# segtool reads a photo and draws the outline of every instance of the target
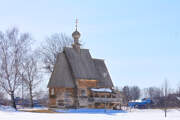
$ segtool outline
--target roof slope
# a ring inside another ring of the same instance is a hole
[[[110,76],[106,66],[104,62],[104,60],[100,59],[93,59],[94,62],[99,75],[99,79],[98,86],[101,87],[113,87],[113,84]]]
[[[48,84],[48,87],[63,87],[74,88],[75,86],[73,78],[71,73],[70,68],[67,61],[66,57],[64,53],[60,53],[58,56],[55,64],[54,69],[51,76],[50,80]]]
[[[74,88],[75,86],[75,81],[76,79],[80,79],[99,80],[97,88],[98,87],[106,87],[110,88],[114,86],[113,85],[111,78],[104,62],[104,60],[98,59],[92,59],[88,49],[80,49],[80,52],[79,52],[72,48],[68,48],[66,47],[63,52],[58,55],[54,69],[49,82],[48,85],[48,87],[61,87]]]
[[[94,79],[98,80],[98,75],[97,70],[93,61],[93,59],[92,59],[88,49],[80,49],[80,53],[74,49],[72,48],[67,48],[67,46],[64,50],[66,56],[72,70],[72,72],[73,76],[77,79]]]

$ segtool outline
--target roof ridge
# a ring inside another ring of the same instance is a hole
[[[73,49],[75,48],[69,47],[64,47],[64,49]],[[89,50],[91,49],[81,48],[79,49],[82,50]]]
[[[105,61],[105,59],[93,58],[92,59],[94,60],[98,60]]]

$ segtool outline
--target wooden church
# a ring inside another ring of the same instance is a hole
[[[49,92],[49,108],[79,108],[83,107],[90,108],[111,108],[116,107],[116,106],[121,104],[122,99],[119,97],[117,97],[117,93],[113,89],[113,84],[107,68],[105,64],[103,59],[98,59],[92,58],[92,57],[88,49],[82,49],[79,42],[80,34],[77,30],[77,26],[76,29],[72,34],[73,39],[74,37],[74,42],[72,46],[73,47],[64,47],[64,48],[63,52],[58,55],[53,71],[48,84]]]

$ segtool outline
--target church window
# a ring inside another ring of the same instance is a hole
[[[81,96],[88,96],[86,94],[86,90],[82,89],[81,92]]]
[[[51,91],[51,95],[54,95],[55,93],[54,88],[52,88]]]

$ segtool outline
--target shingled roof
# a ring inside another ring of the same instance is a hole
[[[113,87],[113,84],[110,76],[107,68],[104,62],[104,60],[100,59],[93,59],[95,65],[99,76],[99,80],[98,85],[100,87]]]
[[[67,57],[67,61],[68,60],[70,65],[72,69],[72,73],[76,79],[98,79],[99,75],[98,77],[97,71],[95,67],[95,65],[92,58],[91,57],[91,56],[88,49],[80,49],[80,53],[75,50],[72,48],[65,48],[64,51]]]
[[[68,62],[64,53],[60,53],[57,58],[54,68],[54,69],[51,75],[48,85],[48,87],[62,87],[73,88],[75,87],[74,80],[72,76],[72,74],[70,68],[68,64]]]
[[[80,52],[77,51],[73,48],[71,48],[65,47],[63,53],[60,53],[58,56],[56,63],[54,67],[54,70],[51,76],[50,80],[48,84],[48,87],[67,87],[74,88],[75,86],[75,80],[77,79],[81,79],[98,80],[98,87],[109,87],[109,88],[113,87],[113,84],[108,71],[105,64],[103,60],[97,59],[93,59],[90,54],[88,49],[80,49]]]

